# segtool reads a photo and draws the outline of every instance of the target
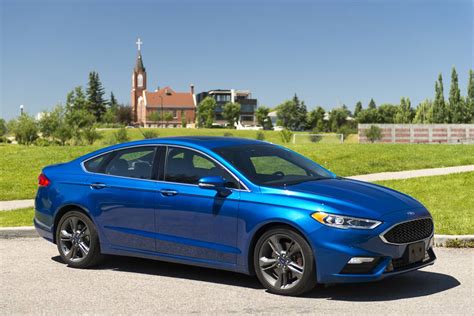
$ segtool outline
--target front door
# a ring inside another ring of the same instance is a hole
[[[166,155],[164,170],[158,183],[159,197],[157,211],[157,240],[156,244],[158,252],[179,257],[187,257],[197,261],[214,261],[231,264],[235,264],[237,255],[239,251],[236,244],[238,207],[240,194],[237,181],[222,167],[215,161],[206,155],[191,149],[176,147],[168,147]],[[205,176],[221,176],[228,180],[227,186],[233,191],[228,197],[220,197],[216,191],[198,188],[198,180]]]

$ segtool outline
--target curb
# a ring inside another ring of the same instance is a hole
[[[39,236],[36,231],[36,229],[32,226],[22,226],[20,227],[8,227],[0,228],[0,239],[22,238],[26,238],[39,237]]]
[[[442,247],[448,246],[449,247],[467,247],[474,242],[474,235],[434,235],[434,242],[435,246]],[[21,227],[12,227],[0,228],[0,239],[23,238],[32,238],[39,237],[36,230],[33,226],[23,226]]]

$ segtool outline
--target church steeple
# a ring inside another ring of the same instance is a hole
[[[143,95],[143,93],[146,89],[146,71],[143,62],[141,51],[141,46],[143,43],[139,37],[137,43],[138,53],[134,69],[133,68],[132,81],[131,102],[134,122],[138,122],[139,103],[140,99]]]

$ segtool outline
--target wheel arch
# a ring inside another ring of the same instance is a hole
[[[311,248],[312,250],[313,246],[302,229],[296,226],[284,221],[272,221],[264,224],[257,229],[253,235],[248,247],[247,251],[248,255],[248,262],[247,262],[249,274],[251,275],[255,275],[254,258],[254,249],[258,241],[263,234],[268,231],[272,229],[279,228],[286,228],[292,230],[302,236]]]
[[[60,220],[65,214],[71,211],[76,211],[82,213],[88,217],[94,224],[95,226],[95,222],[90,215],[86,208],[80,205],[76,204],[67,204],[60,206],[57,211],[54,218],[53,229],[53,243],[56,243],[56,230]]]

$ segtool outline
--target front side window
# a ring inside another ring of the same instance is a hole
[[[110,175],[143,179],[151,179],[152,177],[153,162],[155,154],[156,147],[137,147],[117,151],[113,153],[113,155],[104,168],[103,173]]]
[[[287,149],[272,145],[262,144],[250,145],[230,146],[215,149],[213,150],[229,162],[251,181],[258,185],[275,186],[283,186],[296,184],[307,181],[312,181],[330,178],[334,178],[334,175],[314,162]]]
[[[200,178],[208,176],[221,176],[227,181],[226,186],[230,188],[238,188],[238,182],[223,168],[215,162],[206,156],[195,151],[183,148],[173,147],[168,147],[164,177],[165,181],[197,185]]]

